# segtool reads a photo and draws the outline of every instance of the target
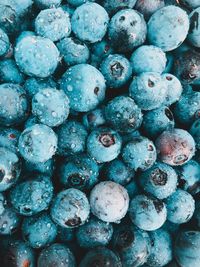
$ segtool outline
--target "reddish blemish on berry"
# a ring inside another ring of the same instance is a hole
[[[23,263],[23,267],[30,267],[30,261],[29,260],[25,260]]]
[[[9,138],[14,139],[16,138],[16,135],[15,134],[11,134],[10,133]]]

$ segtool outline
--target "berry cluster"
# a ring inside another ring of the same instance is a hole
[[[0,267],[187,267],[200,267],[200,0],[35,0],[0,0]]]

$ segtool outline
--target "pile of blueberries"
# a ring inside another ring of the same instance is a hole
[[[200,0],[23,0],[0,0],[0,267],[148,267],[200,267]]]

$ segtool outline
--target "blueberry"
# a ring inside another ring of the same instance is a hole
[[[153,142],[146,138],[147,137],[136,137],[131,140],[133,141],[128,142],[124,147],[122,151],[122,157],[124,161],[131,169],[138,170],[138,169],[142,170],[146,170],[152,166],[156,160],[156,150],[154,145]]]
[[[13,153],[18,154],[18,140],[21,133],[20,131],[10,127],[8,128],[0,128],[0,147],[4,147],[8,149],[13,152]]]
[[[15,241],[10,243],[4,255],[3,256],[3,262],[3,266],[12,267],[16,267],[20,266],[27,267],[35,267],[35,264],[36,256],[32,248],[29,247],[26,243],[21,241],[22,240],[17,240]]]
[[[125,186],[126,189],[128,193],[130,199],[134,198],[134,197],[140,193],[140,189],[139,189],[138,185],[135,180],[133,180]]]
[[[198,267],[200,264],[199,244],[200,242],[200,232],[198,231],[183,231],[181,232],[180,232],[176,239],[175,246],[174,251],[175,249],[175,257],[178,263],[183,267],[191,267],[189,266]]]
[[[88,248],[94,248],[94,247],[107,245],[111,239],[113,233],[113,229],[112,225],[102,221],[95,218],[91,218],[87,223],[77,229],[76,236],[78,243],[81,247]]]
[[[125,188],[122,186],[118,184],[111,181],[106,181],[98,184],[92,189],[90,196],[90,200],[91,212],[97,217],[101,220],[107,222],[116,222],[122,219],[126,214],[128,209],[129,201],[129,197],[127,192]]]
[[[59,267],[61,266],[66,267],[75,267],[76,265],[74,256],[68,247],[63,244],[62,244],[55,243],[50,246],[42,250],[38,257],[37,264],[38,267],[52,267],[50,266]]]
[[[134,100],[127,96],[118,96],[113,99],[109,102],[108,103],[105,108],[105,117],[108,123],[115,129],[121,132],[122,132],[126,133],[131,132],[139,128],[142,122],[142,116],[141,109],[135,104]]]
[[[33,163],[29,161],[24,161],[23,167],[25,172],[30,173],[38,173],[43,174],[48,176],[52,176],[53,175],[54,167],[54,161],[53,159],[49,159],[49,160],[45,162]]]
[[[12,34],[16,34],[20,29],[21,19],[20,21],[19,15],[13,7],[8,2],[6,5],[5,1],[1,1],[0,4],[0,26],[1,30],[3,30],[6,34],[10,35]]]
[[[97,109],[90,111],[83,115],[82,121],[84,126],[88,129],[90,130],[96,128],[96,127],[104,125],[106,122],[104,113],[104,109],[102,108],[97,108]]]
[[[32,100],[32,112],[39,122],[47,125],[51,127],[53,127],[61,125],[67,118],[69,114],[69,100],[65,93],[63,91],[51,88],[47,88],[39,92],[35,95],[34,96]]]
[[[45,79],[41,79],[32,77],[31,78],[27,78],[25,82],[24,87],[26,91],[27,95],[30,100],[32,99],[34,95],[43,90],[47,88],[56,88],[56,83],[51,76]]]
[[[133,80],[129,88],[129,95],[134,99],[136,103],[141,109],[146,110],[151,110],[160,107],[163,103],[165,99],[167,90],[167,86],[165,82],[163,80],[160,74],[155,72],[143,72],[145,73],[142,73],[138,76],[133,78]]]
[[[144,114],[142,127],[146,135],[150,138],[155,138],[159,136],[162,132],[168,129],[172,129],[174,126],[175,125],[174,118],[173,114],[170,109],[165,106],[162,106],[162,107],[149,111],[148,112]]]
[[[62,10],[62,8],[49,8],[51,9],[46,9],[41,11],[38,15],[35,20],[35,30],[38,36],[39,35],[48,38],[54,42],[60,40],[65,37],[69,36],[71,32],[71,25],[69,17],[69,14],[65,11]]]
[[[114,53],[114,51],[109,42],[107,39],[101,41],[96,43],[95,43],[91,45],[91,49],[90,64],[98,68],[103,59],[107,57],[109,55]]]
[[[53,130],[49,127],[45,125],[40,124],[36,124],[32,126],[25,129],[22,133],[19,139],[19,145],[18,143],[19,150],[24,159],[34,163],[43,162],[44,162],[50,159],[55,153],[57,146],[57,137]]]
[[[119,134],[115,131],[110,128],[101,127],[93,130],[88,137],[87,142],[87,150],[90,156],[98,162],[107,162],[111,161],[116,158],[119,154],[121,149],[121,138]]]
[[[1,29],[0,30],[0,56],[4,56],[9,50],[10,46],[10,43],[8,35]]]
[[[0,62],[0,81],[3,83],[11,83],[22,84],[24,81],[24,76],[19,70],[14,60],[12,59],[5,59]]]
[[[36,249],[44,247],[48,245],[54,241],[56,237],[57,233],[57,229],[55,224],[52,221],[50,217],[47,213],[44,213],[30,217],[24,218],[22,226],[22,234],[24,241],[28,243],[29,246]]]
[[[155,144],[157,149],[158,157],[161,161],[170,165],[174,166],[179,165],[183,165],[193,157],[195,152],[195,144],[194,140],[190,134],[186,131],[181,129],[173,129],[171,130],[167,130],[162,133],[157,139]]]
[[[72,30],[74,33],[80,40],[85,41],[92,43],[94,43],[102,40],[106,33],[109,20],[108,14],[104,8],[96,3],[92,3],[88,2],[78,7],[73,14],[72,19]]]
[[[71,18],[75,10],[75,7],[69,4],[68,5],[69,1],[68,0],[68,3],[66,4],[61,5],[60,8],[62,8],[64,12],[65,10],[68,14],[70,18]]]
[[[90,189],[98,182],[99,168],[96,162],[85,154],[78,154],[66,159],[64,163],[60,165],[59,170],[59,179],[63,187],[68,188],[72,187],[75,188],[82,190],[88,190]]]
[[[200,192],[200,165],[197,161],[193,160],[190,160],[190,161],[183,165],[178,168],[179,183],[181,188],[187,191],[191,194],[194,195]]]
[[[33,76],[41,78],[45,78],[51,75],[55,70],[58,64],[59,58],[59,52],[57,48],[52,41],[46,38],[41,37],[39,36],[30,35],[22,37],[18,40],[16,45],[14,54],[16,62],[20,70],[29,76]]]
[[[57,46],[65,62],[68,66],[72,66],[73,65],[87,63],[89,59],[90,53],[88,46],[76,38],[72,37],[68,37],[61,40],[57,43]]]
[[[194,139],[196,144],[196,148],[199,149],[200,149],[200,119],[197,120],[193,123],[191,127],[190,132]]]
[[[95,108],[98,104],[104,100],[106,87],[104,78],[100,71],[99,71],[94,67],[88,64],[79,64],[69,68],[62,77],[61,82],[60,88],[65,91],[65,92],[69,98],[70,102],[70,106],[73,110],[81,112],[86,112],[91,110]]]
[[[34,3],[41,9],[45,9],[59,6],[60,5],[62,0],[34,0]]]
[[[74,228],[66,228],[59,226],[57,226],[57,239],[62,242],[65,243],[72,241],[75,239],[75,233]]]
[[[156,72],[161,74],[165,69],[167,60],[165,53],[158,47],[151,45],[143,45],[136,49],[133,53],[130,59],[131,64],[133,71],[133,73],[138,74],[145,72]]]
[[[84,126],[80,123],[74,120],[69,120],[57,128],[56,133],[58,137],[58,146],[57,153],[62,156],[67,156],[79,153],[84,152],[85,148],[86,140],[88,134]]]
[[[170,196],[166,199],[167,215],[167,219],[172,222],[175,223],[180,224],[188,222],[191,218],[194,212],[195,208],[195,202],[192,196],[187,192],[183,190],[179,189],[175,192]]]
[[[163,80],[167,87],[166,100],[165,98],[164,104],[168,106],[174,103],[180,99],[183,89],[181,83],[174,75],[167,73],[166,73],[161,76]]]
[[[173,256],[172,251],[172,239],[169,233],[166,231],[162,229],[160,229],[149,233],[151,241],[151,253],[147,260],[147,265],[150,267],[160,267],[165,266],[171,261]]]
[[[35,179],[31,180],[29,180],[19,183],[10,191],[9,195],[11,203],[17,212],[22,215],[27,216],[31,216],[36,214],[48,208],[49,205],[53,196],[53,186],[51,181],[49,177],[41,175],[37,175]]]
[[[137,0],[135,7],[136,10],[143,14],[146,19],[148,20],[151,16],[154,13],[159,9],[165,6],[165,4],[164,0],[155,0],[147,1],[141,0]]]
[[[162,225],[162,229],[168,232],[169,233],[171,234],[169,235],[175,236],[177,232],[178,232],[181,225],[173,223],[167,220],[163,226]]]
[[[122,185],[126,185],[127,184],[134,178],[135,172],[132,170],[127,166],[125,164],[122,160],[118,159],[116,159],[107,164],[105,168],[105,175],[107,180],[112,181],[118,183]]]
[[[31,127],[34,125],[39,123],[37,119],[37,118],[32,115],[30,115],[26,121],[24,125],[24,129]]]
[[[21,219],[19,215],[14,211],[14,209],[7,204],[7,201],[4,195],[0,194],[0,236],[3,235],[10,235],[17,231],[18,230],[20,225]]]
[[[75,7],[79,6],[87,2],[94,2],[94,0],[68,0],[68,3]]]
[[[200,47],[200,24],[200,7],[199,7],[194,10],[193,10],[189,16],[190,20],[190,28],[188,36],[188,40],[192,45],[196,47]]]
[[[180,53],[176,59],[174,63],[174,74],[180,79],[182,83],[187,84],[189,84],[195,81],[196,80],[200,79],[200,54],[197,52],[193,50],[191,50],[184,52]]]
[[[174,60],[174,56],[171,52],[167,52],[169,53],[166,53],[166,56],[167,60],[165,69],[163,73],[171,73],[173,70]]]
[[[130,203],[129,210],[129,214],[132,221],[136,226],[143,230],[149,231],[153,231],[156,230],[162,226],[166,220],[167,216],[167,210],[165,204],[160,200],[156,198],[144,195],[138,195],[134,197]]]
[[[80,267],[95,267],[99,266],[104,267],[110,266],[111,267],[122,267],[122,264],[120,259],[119,256],[109,249],[105,247],[100,247],[89,251],[82,260],[79,266]]]
[[[85,223],[88,218],[90,212],[90,208],[88,200],[85,194],[79,190],[74,188],[72,188],[63,191],[57,194],[57,195],[53,201],[50,212],[52,218],[54,222],[63,227],[68,228],[72,228],[77,227]]]
[[[198,119],[199,115],[200,107],[200,92],[191,90],[191,89],[186,90],[188,91],[185,90],[180,99],[176,104],[174,112],[175,117],[179,123],[183,124],[184,125],[189,126],[196,120],[194,119]]]
[[[6,148],[2,147],[0,147],[0,192],[8,190],[11,186],[16,183],[20,175],[21,169],[21,162],[17,155]]]
[[[150,43],[161,48],[164,51],[170,51],[176,49],[185,39],[188,33],[189,27],[189,19],[186,12],[182,9],[178,7],[171,5],[169,5],[157,10],[151,17],[148,23],[148,39]],[[162,27],[159,26],[162,25]]]
[[[196,220],[196,224],[199,231],[200,227],[200,200],[196,200],[195,203],[195,208],[194,217],[192,217]]]
[[[193,8],[198,8],[200,4],[199,5],[199,0],[179,0],[180,3],[185,5],[190,8],[195,9]]]
[[[111,88],[118,88],[124,86],[130,80],[132,73],[132,69],[130,63],[127,58],[123,56],[118,54],[113,54],[115,55],[110,55],[103,60],[100,67],[101,71],[105,78],[107,86]]]
[[[111,43],[114,49],[118,52],[124,52],[133,51],[134,48],[144,43],[145,42],[147,29],[145,19],[144,21],[143,15],[132,9],[125,9],[116,13],[111,19],[108,29],[108,35]]]
[[[112,240],[112,248],[116,250],[119,254],[122,261],[122,263],[124,267],[133,266],[137,267],[138,266],[143,266],[150,254],[150,241],[149,236],[145,231],[141,231],[141,230],[133,226],[121,225],[114,230],[114,232]]]
[[[1,98],[0,99],[0,125],[5,126],[19,125],[20,124],[27,118],[29,107],[26,94],[23,88],[19,85],[11,83],[5,83],[0,85]]]
[[[102,4],[109,14],[113,14],[122,9],[129,9],[127,8],[132,9],[134,7],[137,0],[128,0],[124,1],[118,0],[105,0],[101,1],[102,3]]]
[[[175,192],[177,185],[177,175],[174,169],[166,164],[162,163],[156,163],[156,164],[151,167],[151,168],[144,172],[139,176],[139,180],[140,184],[142,187],[146,192],[151,194],[159,199],[163,199],[169,196],[174,192]]]

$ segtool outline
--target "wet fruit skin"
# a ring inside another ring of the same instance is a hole
[[[21,162],[17,155],[6,148],[0,147],[0,192],[6,191],[7,190],[13,186],[17,181],[20,175],[21,171]]]
[[[173,129],[164,132],[158,137],[155,144],[157,149],[158,157],[161,161],[168,164],[172,166],[176,166],[184,164],[192,158],[195,152],[195,144],[194,140],[190,134],[186,131],[181,129]]]
[[[113,229],[112,224],[109,224],[98,219],[94,217],[92,217],[87,223],[82,226],[77,230],[76,235],[77,241],[80,246],[86,248],[93,248],[99,246],[103,246],[108,245],[111,239],[113,233]]]
[[[146,38],[146,34],[147,30],[146,23],[142,15],[136,11],[132,9],[126,9],[119,11],[111,18],[110,23],[108,27],[108,36],[112,46],[117,52],[121,53],[129,51],[131,52],[136,47],[144,43]]]
[[[164,230],[160,229],[157,230],[149,233],[149,234],[151,242],[151,251],[150,255],[147,260],[147,265],[152,267],[157,266],[164,266],[172,260],[173,255],[172,251],[173,245],[172,238],[168,232]]]
[[[87,150],[89,155],[98,162],[107,162],[111,161],[116,158],[119,154],[121,149],[121,138],[117,131],[114,131],[113,129],[106,127],[101,127],[92,131],[88,137],[87,142]]]
[[[31,216],[36,214],[44,210],[49,206],[53,196],[53,185],[49,177],[47,176],[40,175],[36,175],[35,179],[31,180],[29,180],[19,183],[13,188],[10,190],[9,195],[9,199],[12,205],[17,212],[22,215],[27,216]]]
[[[148,22],[148,39],[150,43],[151,44],[159,47],[164,51],[170,51],[176,49],[185,39],[188,33],[189,27],[189,19],[186,12],[182,9],[173,5],[169,5],[157,10],[151,17],[149,21]],[[163,31],[159,26],[159,25],[163,25],[163,27],[167,30]]]
[[[21,241],[22,240],[18,240],[11,243],[3,257],[3,264],[8,267],[22,266],[23,267],[35,267],[35,253],[32,248],[29,247],[26,243]]]
[[[106,83],[108,87],[113,88],[119,88],[127,84],[127,83],[131,78],[132,73],[132,69],[129,61],[123,56],[118,54],[113,54],[115,55],[110,55],[101,62],[100,69],[106,80]]]
[[[200,59],[200,54],[193,50],[189,50],[180,54],[177,58],[174,63],[174,74],[179,78],[181,82],[185,84],[189,84],[200,78],[200,63],[199,65]]]
[[[148,233],[137,228],[132,225],[128,225],[128,227],[124,225],[122,225],[115,228],[113,235],[111,246],[114,250],[118,252],[121,258],[123,266],[127,266],[125,267],[132,266],[141,266],[147,259],[150,255],[150,250],[151,246],[150,243],[150,239]]]
[[[154,164],[151,168],[144,172],[139,176],[139,182],[143,189],[147,192],[160,199],[164,199],[172,194],[176,189],[178,181],[178,178],[176,173],[174,169],[168,165],[163,163],[157,162],[159,163]]]
[[[58,267],[62,265],[66,267],[74,267],[76,266],[75,259],[71,251],[66,245],[57,243],[55,243],[50,246],[45,248],[40,252],[37,262],[37,266],[40,267],[44,267],[44,266],[48,267],[55,266],[53,267]]]
[[[147,112],[147,113],[144,114],[142,123],[142,127],[145,133],[148,137],[153,139],[157,137],[164,131],[168,129],[172,129],[174,126],[175,125],[174,116],[170,109],[166,106],[161,106],[161,107]]]
[[[102,182],[96,185],[92,190],[90,194],[90,202],[91,212],[97,217],[101,220],[105,222],[116,222],[122,219],[126,214],[128,209],[129,201],[129,197],[127,192],[125,188],[122,186],[118,184],[111,181],[105,181],[107,182]]]
[[[105,247],[100,247],[89,251],[82,260],[80,264],[80,267],[90,266],[92,267],[99,266],[104,267],[109,266],[122,267],[122,264],[120,259],[118,255],[116,254],[111,250]]]
[[[38,35],[49,38],[50,40],[54,41],[54,42],[69,36],[71,32],[71,25],[69,17],[69,15],[65,10],[65,12],[60,8],[49,8],[51,9],[46,9],[41,11],[38,15],[35,20],[35,30],[37,34]]]
[[[58,138],[58,143],[57,154],[63,156],[68,156],[79,153],[84,152],[86,144],[86,141],[88,134],[85,128],[80,122],[73,120],[68,120],[56,129],[56,133]],[[68,138],[65,137],[68,136]]]
[[[165,82],[163,80],[160,74],[156,72],[144,72],[133,78],[133,80],[129,88],[129,94],[131,98],[133,98],[137,105],[143,110],[152,110],[156,108],[158,108],[164,103],[166,95],[167,90],[167,86]]]
[[[47,213],[43,213],[35,216],[29,217],[28,217],[23,220],[22,229],[22,233],[24,241],[26,241],[32,248],[36,248],[36,249],[44,247],[50,244],[55,240],[57,233],[57,228],[55,224],[52,221],[50,217]]]
[[[106,120],[111,126],[112,127],[120,132],[131,132],[137,129],[138,129],[142,122],[142,114],[141,110],[136,104],[132,98],[125,96],[118,96],[111,100],[106,106],[104,110]]]
[[[152,141],[151,142],[148,138],[141,136],[133,138],[132,139],[132,140],[125,145],[122,151],[122,157],[125,163],[132,169],[136,171],[136,170],[140,170],[144,171],[151,167],[154,163],[156,160],[157,155],[156,154],[156,150],[154,145]]]
[[[156,198],[144,195],[138,195],[134,197],[130,203],[129,210],[129,215],[132,222],[138,227],[143,230],[149,231],[153,231],[158,229],[163,225],[166,220],[167,214],[167,210],[165,204],[160,200]]]
[[[69,68],[62,77],[60,85],[60,89],[64,91],[68,97],[70,101],[70,107],[74,110],[80,112],[85,112],[89,111],[93,109],[104,100],[105,96],[106,85],[105,84],[105,80],[101,72],[94,67],[88,64],[79,64]]]
[[[167,214],[167,219],[172,222],[175,223],[180,224],[185,223],[190,220],[194,212],[195,208],[194,203],[195,205],[195,202],[192,196],[187,192],[183,190],[179,189],[177,189],[173,194],[166,199]]]
[[[73,14],[71,22],[72,22],[72,30],[74,33],[80,40],[89,42],[90,43],[94,43],[98,41],[101,41],[106,33],[109,19],[108,15],[105,9],[101,6],[96,3],[92,3],[88,2],[84,4],[77,8]],[[87,13],[87,15],[85,18],[85,13]],[[87,22],[89,21],[90,23]]]
[[[92,159],[86,154],[79,154],[68,158],[64,163],[60,165],[59,172],[59,179],[63,187],[69,188],[72,187],[77,189],[84,190],[88,191],[89,190],[98,182],[99,168],[96,162]]]
[[[180,232],[176,239],[175,246],[175,257],[177,261],[181,266],[186,267],[195,266],[193,267],[198,267],[200,263],[199,251],[198,250],[200,239],[200,232],[198,231],[186,231],[184,232]]]
[[[1,94],[0,105],[0,125],[3,126],[12,126],[22,124],[26,119],[28,115],[29,111],[29,102],[28,104],[26,93],[24,89],[19,85],[12,83],[5,83],[0,85]]]
[[[52,204],[50,213],[52,218],[55,223],[63,227],[68,228],[72,228],[77,227],[85,223],[88,218],[90,212],[90,208],[88,200],[85,194],[79,190],[77,189],[72,188],[59,192],[54,199]]]
[[[166,65],[167,59],[165,53],[159,48],[155,46],[151,45],[143,45],[136,49],[131,56],[130,60],[134,75],[135,74],[139,74],[145,72],[157,72],[161,74],[164,70]]]

